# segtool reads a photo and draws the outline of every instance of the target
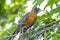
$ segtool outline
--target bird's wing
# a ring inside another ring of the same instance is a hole
[[[21,28],[23,24],[29,16],[30,14],[31,13],[27,13],[23,18],[22,21],[18,26],[12,35],[13,35],[17,34],[20,30],[20,26]],[[11,36],[7,39],[10,40],[16,36]]]
[[[20,24],[23,24],[30,15],[30,13],[27,13],[23,18]]]

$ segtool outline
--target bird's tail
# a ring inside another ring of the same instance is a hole
[[[15,39],[13,38],[19,33],[22,26],[21,24],[19,25],[18,26],[14,32],[8,39],[9,40]]]

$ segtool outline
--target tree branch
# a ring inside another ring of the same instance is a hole
[[[58,21],[54,21],[48,24],[40,26],[40,28],[34,33],[36,34],[31,35],[30,38],[31,38],[38,35],[47,31],[51,29],[54,29],[56,27],[60,27],[60,25],[56,24],[58,25],[54,25],[55,23],[60,22],[60,20],[56,20]],[[43,28],[42,30],[40,29]],[[40,30],[42,31],[37,31]]]
[[[60,22],[60,20],[54,21],[50,23],[42,26],[41,26],[41,28],[39,28],[40,31],[37,30],[37,31],[33,31],[34,33],[32,33],[30,35],[28,34],[30,36],[26,37],[27,38],[29,39],[33,37],[34,37],[40,34],[43,33],[47,31],[56,28],[56,27],[60,27],[60,25],[54,25],[55,23]],[[29,31],[32,31],[33,29]],[[42,30],[41,28],[43,28]],[[19,37],[20,38],[21,36]],[[49,26],[47,27],[47,26]],[[45,28],[44,28],[45,27]]]
[[[54,21],[50,23],[45,25],[41,25],[40,28],[40,29],[45,27],[49,27],[54,24],[58,22],[60,22],[60,20],[56,20],[58,21]]]
[[[60,25],[55,25],[51,26],[41,30],[42,31],[35,32],[32,36],[31,34],[29,38],[35,37],[36,36],[49,30],[53,29],[57,27],[60,27]]]

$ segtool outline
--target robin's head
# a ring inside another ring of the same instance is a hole
[[[42,10],[40,8],[36,8],[33,10],[37,13]]]

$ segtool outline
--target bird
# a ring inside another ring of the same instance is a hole
[[[16,35],[21,31],[19,30],[23,28],[22,27],[26,26],[26,28],[24,28],[23,31],[24,32],[27,32],[25,31],[27,27],[28,29],[29,28],[36,22],[37,16],[37,14],[42,10],[39,8],[35,8],[35,9],[26,14],[22,19],[22,20],[18,25],[18,26],[12,35],[13,35],[17,34]],[[7,39],[10,40],[16,36],[11,36]]]

